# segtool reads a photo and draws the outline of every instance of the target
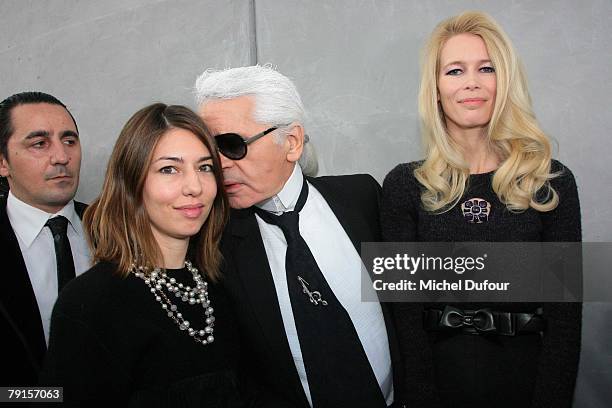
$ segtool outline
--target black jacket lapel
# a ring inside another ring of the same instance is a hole
[[[230,253],[235,270],[228,273],[235,273],[243,289],[244,296],[249,299],[241,299],[242,303],[247,303],[257,322],[246,322],[245,324],[251,327],[251,332],[261,333],[262,338],[258,339],[259,347],[264,347],[269,360],[276,361],[276,366],[281,368],[281,372],[275,373],[277,383],[285,383],[285,387],[294,390],[287,395],[301,395],[303,403],[307,404],[307,400],[295,368],[283,323],[275,287],[259,227],[253,211],[249,209],[243,210],[233,210],[227,231],[232,236],[224,240],[230,242],[231,248],[226,247],[228,243],[224,242],[224,254]],[[237,283],[230,283],[234,287]]]
[[[237,255],[232,257],[238,275],[255,313],[259,320],[263,332],[268,339],[269,343],[277,349],[282,347],[287,342],[278,342],[278,338],[284,336],[284,330],[274,284],[260,232],[254,214],[248,210],[232,212],[231,232],[235,239],[232,254],[236,249]],[[281,336],[279,331],[283,332]]]
[[[41,318],[35,296],[17,239],[11,226],[6,210],[6,200],[1,200],[0,207],[0,246],[3,250],[4,256],[1,275],[3,283],[0,287],[0,300],[4,314],[2,326],[22,343],[26,354],[26,360],[18,363],[22,365],[33,360],[38,364],[42,361],[46,348]],[[39,367],[33,367],[35,371]]]
[[[80,202],[74,201],[75,211],[80,219],[82,219],[84,212],[87,209],[88,205]]]

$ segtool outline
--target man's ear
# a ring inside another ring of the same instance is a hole
[[[7,160],[5,158],[3,154],[0,154],[0,176],[7,177],[8,177],[10,173],[9,170],[9,164]]]
[[[288,126],[289,129],[286,138],[286,142],[288,145],[289,149],[287,152],[287,161],[292,162],[297,162],[301,156],[304,148],[304,139],[305,135],[303,126],[298,123],[293,123]]]

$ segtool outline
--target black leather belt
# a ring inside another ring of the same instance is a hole
[[[493,311],[487,308],[475,310],[464,310],[451,306],[446,306],[444,310],[432,309],[425,310],[423,314],[423,320],[424,328],[429,331],[437,331],[460,330],[463,332],[473,334],[483,334],[487,333],[496,334],[507,336],[513,336],[525,333],[543,333],[546,327],[546,321],[542,314],[541,307],[534,313],[517,313]]]

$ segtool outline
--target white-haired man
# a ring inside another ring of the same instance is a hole
[[[394,332],[383,305],[360,301],[361,260],[359,255],[360,243],[379,240],[378,205],[379,185],[370,175],[359,175],[311,178],[304,175],[316,173],[316,157],[304,129],[304,108],[294,84],[286,77],[268,66],[251,66],[218,71],[206,71],[196,81],[196,94],[199,112],[216,139],[221,156],[226,189],[233,212],[223,239],[222,248],[228,267],[224,282],[235,304],[246,341],[252,347],[249,364],[265,388],[295,407],[387,407],[394,403],[394,382],[397,386],[399,365]]]

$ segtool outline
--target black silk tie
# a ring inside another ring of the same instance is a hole
[[[63,288],[68,281],[75,277],[75,270],[70,243],[67,234],[68,219],[62,216],[58,216],[49,219],[45,225],[49,227],[52,233],[56,257],[58,284],[58,293]]]
[[[362,407],[366,408],[387,407],[384,398],[357,333],[347,312],[335,296],[318,266],[308,246],[299,232],[299,212],[305,204],[308,194],[308,184],[304,178],[302,189],[294,211],[286,212],[278,216],[255,207],[255,211],[265,222],[280,227],[287,241],[286,274],[289,295],[314,408],[331,407]]]

